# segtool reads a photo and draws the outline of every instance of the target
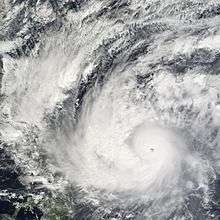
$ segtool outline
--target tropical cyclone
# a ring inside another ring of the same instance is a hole
[[[66,219],[157,219],[214,219],[218,217],[220,159],[219,132],[220,121],[219,98],[220,45],[219,14],[220,3],[216,1],[197,0],[175,1],[116,0],[100,1],[96,0],[86,1],[31,1],[7,1],[7,14],[4,18],[0,32],[0,54],[1,60],[0,67],[3,74],[1,86],[1,119],[0,128],[3,153],[7,150],[23,174],[17,179],[23,183],[19,186],[34,190],[39,197],[42,188],[57,194],[62,191],[62,201],[58,204],[65,204]],[[44,212],[46,217],[49,210],[45,207]],[[44,208],[44,198],[39,203]],[[8,194],[12,193],[10,189],[6,189]]]

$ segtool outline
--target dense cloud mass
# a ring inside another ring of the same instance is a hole
[[[220,170],[220,80],[218,75],[220,71],[220,2],[216,0],[44,0],[1,0],[0,5],[0,147],[0,219],[89,220],[218,220],[220,215],[220,184],[219,180]]]

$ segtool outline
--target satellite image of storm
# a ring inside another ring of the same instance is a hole
[[[0,0],[0,220],[220,220],[220,0]]]

